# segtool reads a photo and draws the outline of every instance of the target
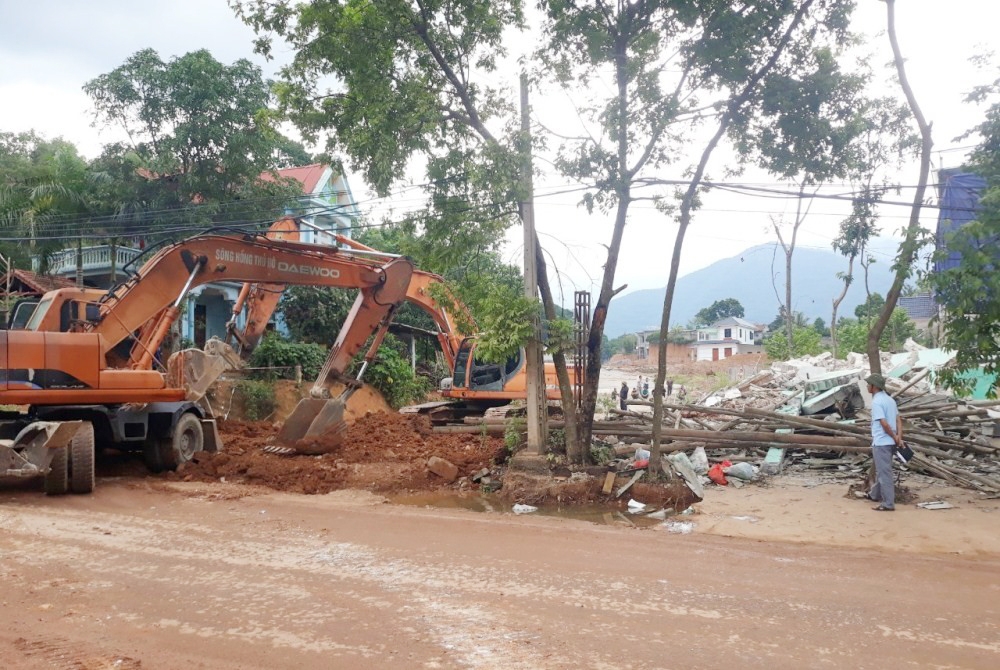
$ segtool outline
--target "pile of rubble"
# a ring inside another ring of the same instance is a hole
[[[730,387],[716,391],[690,404],[676,404],[665,398],[660,448],[666,455],[703,448],[714,463],[729,462],[723,473],[737,463],[758,464],[763,472],[776,473],[791,463],[811,467],[863,472],[869,461],[871,398],[862,379],[870,373],[866,357],[854,353],[840,361],[825,353],[818,356],[778,363]],[[895,398],[904,421],[904,438],[915,454],[903,467],[907,470],[942,479],[951,483],[993,494],[1000,493],[1000,440],[994,441],[994,430],[1000,439],[1000,411],[993,410],[1000,400],[960,399],[936,385],[938,371],[954,358],[953,353],[908,342],[905,353],[883,356],[882,365],[889,393]],[[624,468],[634,468],[636,443],[650,445],[652,426],[651,401],[627,401],[639,411],[612,411],[617,420],[595,422],[595,435],[615,436]]]

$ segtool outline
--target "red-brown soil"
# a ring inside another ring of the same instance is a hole
[[[407,416],[392,412],[374,412],[361,417],[349,427],[346,438],[333,452],[317,456],[280,456],[262,451],[276,433],[275,427],[267,422],[224,421],[220,426],[224,447],[220,452],[199,454],[195,461],[166,476],[191,481],[214,481],[224,477],[225,481],[261,485],[284,491],[314,494],[349,488],[364,489],[384,494],[443,488],[451,484],[426,470],[426,462],[433,455],[457,465],[460,479],[491,465],[491,458],[502,446],[502,439],[474,434],[434,434],[426,417]]]

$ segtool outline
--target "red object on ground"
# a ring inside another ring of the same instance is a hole
[[[649,459],[643,459],[635,462],[634,465],[635,468],[639,469],[647,467],[649,463]]]
[[[724,486],[729,484],[724,474],[723,469],[732,465],[730,461],[724,461],[714,465],[708,470],[708,477],[715,483]]]

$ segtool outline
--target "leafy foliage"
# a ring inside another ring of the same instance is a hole
[[[243,398],[244,405],[247,418],[254,421],[266,419],[273,414],[277,407],[277,403],[273,386],[271,383],[263,381],[244,380],[237,385],[237,389]]]
[[[288,379],[294,378],[294,366],[298,365],[302,367],[303,378],[307,379],[316,378],[327,356],[327,348],[318,344],[290,342],[277,334],[268,333],[252,353],[249,362],[250,367],[275,368],[281,369],[255,371],[254,376],[259,379],[271,380],[283,378]]]
[[[364,381],[377,389],[391,406],[397,408],[422,399],[433,386],[427,379],[414,374],[409,361],[405,358],[393,344],[390,336],[380,349],[374,361],[365,372]]]
[[[931,276],[929,281],[948,315],[942,320],[943,346],[956,351],[955,368],[944,372],[945,381],[958,390],[969,390],[973,379],[961,372],[982,367],[985,374],[994,375],[1000,372],[1000,275],[998,271],[997,242],[1000,237],[1000,78],[977,88],[969,95],[969,102],[989,102],[982,121],[974,130],[983,140],[973,152],[967,168],[986,179],[986,187],[980,195],[980,209],[976,220],[961,227],[945,240],[945,246],[937,252],[936,259],[944,260],[952,253],[960,254],[960,265]],[[991,398],[995,393],[995,388],[990,388]]]
[[[336,288],[307,286],[295,286],[286,288],[278,309],[288,329],[291,339],[302,342],[319,344],[328,347],[334,342],[355,298],[356,291]]]
[[[148,210],[158,210],[153,224],[185,224],[273,217],[301,187],[289,181],[259,179],[262,173],[310,160],[306,151],[280,134],[274,114],[269,109],[272,93],[259,68],[243,58],[228,66],[218,61],[205,49],[164,61],[152,48],[133,53],[121,66],[86,83],[84,90],[92,99],[98,125],[119,127],[129,135],[129,144],[109,144],[95,164],[115,177],[106,198],[115,205],[124,224],[142,219],[148,224]]]
[[[793,331],[793,344],[791,352],[789,352],[787,340],[783,333],[776,333],[765,339],[764,344],[765,351],[770,358],[776,360],[786,360],[803,356],[819,354],[821,350],[820,342],[821,336],[816,330],[810,327],[794,326]]]
[[[704,308],[697,313],[694,318],[697,323],[702,326],[708,326],[713,324],[719,320],[729,317],[735,317],[742,318],[746,314],[742,305],[736,298],[726,298],[728,299],[714,301],[711,306]]]
[[[857,320],[841,319],[837,326],[838,346],[838,357],[843,358],[850,352],[862,353],[866,351],[867,345],[867,339],[871,330],[871,325],[878,316],[879,311],[874,309],[872,318],[864,318]],[[899,352],[907,339],[917,336],[916,326],[903,309],[898,308],[893,311],[889,323],[879,339],[879,349],[882,351]]]

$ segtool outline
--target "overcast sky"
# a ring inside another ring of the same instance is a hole
[[[274,76],[277,65],[252,54],[253,32],[236,19],[224,0],[34,0],[0,0],[0,130],[16,132],[35,129],[49,138],[60,136],[75,143],[86,157],[97,156],[103,143],[119,138],[91,127],[90,103],[80,89],[86,81],[115,68],[134,52],[151,46],[165,59],[205,47],[223,63],[246,57],[263,66],[266,76]],[[934,122],[935,167],[959,165],[970,141],[954,142],[954,138],[978,122],[981,112],[961,102],[967,90],[994,77],[974,70],[967,58],[995,46],[1000,4],[992,0],[898,0],[897,11],[898,32],[911,83],[928,119]],[[575,204],[576,196],[551,196],[570,185],[558,177],[538,180],[536,216],[542,242],[563,274],[563,288],[570,297],[575,289],[598,290],[605,254],[603,247],[609,240],[611,216],[588,215]],[[793,215],[795,202],[790,199],[754,197],[718,192],[709,194],[686,239],[682,275],[776,238],[769,224],[771,215]],[[644,204],[638,203],[626,231],[616,284],[629,284],[629,290],[660,287],[666,283],[676,225]],[[828,248],[847,206],[822,201],[814,205],[800,233],[801,245]],[[855,30],[868,34],[876,68],[891,59],[887,37],[877,35],[885,26],[885,5],[877,0],[858,0]],[[884,207],[883,234],[893,236],[906,221],[907,207]],[[512,262],[520,263],[519,230],[512,231],[506,255]],[[897,177],[900,184],[915,184],[918,170],[914,163]],[[726,162],[726,153],[718,153],[708,171],[720,176]],[[766,174],[741,176],[740,182],[775,184]],[[351,178],[356,197],[366,200],[366,190],[358,177]],[[547,101],[535,100],[537,117],[545,121]],[[923,221],[933,228],[935,213],[929,209]],[[288,56],[279,49],[276,54],[279,63]],[[846,193],[846,185],[826,191]],[[912,190],[898,198],[909,200]]]

